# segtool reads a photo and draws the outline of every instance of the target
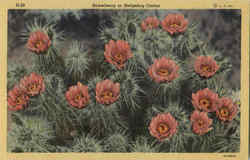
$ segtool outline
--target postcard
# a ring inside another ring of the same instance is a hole
[[[162,0],[158,1],[149,0],[141,1],[123,0],[119,1],[103,0],[48,1],[13,0],[2,2],[0,24],[1,45],[0,62],[2,75],[0,79],[1,90],[1,159],[6,160],[123,160],[141,159],[160,160],[168,159],[175,160],[244,160],[248,160],[249,130],[249,23],[250,4],[246,1],[229,0],[177,1]]]

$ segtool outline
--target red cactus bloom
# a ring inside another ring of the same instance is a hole
[[[185,31],[187,28],[188,24],[188,20],[184,19],[184,15],[182,14],[168,14],[165,18],[161,23],[163,29],[168,32],[172,35],[174,34],[181,33],[185,32]]]
[[[159,114],[155,117],[153,117],[150,123],[149,130],[151,135],[157,138],[158,140],[163,141],[164,139],[172,137],[177,131],[178,122],[175,119],[170,113],[161,113],[163,114]]]
[[[238,108],[237,110],[237,105],[233,103],[232,99],[224,97],[220,99],[221,103],[221,105],[217,108],[216,113],[217,116],[221,121],[226,122],[226,121],[228,122],[232,121],[235,116],[236,116],[237,112]]]
[[[192,114],[190,119],[192,123],[192,128],[194,133],[199,135],[203,135],[211,130],[213,129],[210,127],[212,124],[213,120],[209,118],[206,112],[200,112],[196,110],[192,113]]]
[[[214,59],[210,56],[198,56],[196,60],[194,65],[194,69],[196,73],[200,75],[202,77],[208,78],[214,75],[219,68],[219,67]]]
[[[158,83],[163,82],[170,82],[177,78],[179,76],[178,74],[179,66],[172,60],[170,58],[162,57],[162,58],[154,60],[154,63],[149,67],[148,72],[150,76],[154,81]]]
[[[105,50],[104,55],[107,61],[112,64],[116,66],[118,69],[122,69],[125,65],[125,62],[130,58],[133,56],[131,51],[130,44],[129,46],[128,42],[121,40],[117,40],[116,42],[112,40],[110,40],[108,44],[105,45]]]
[[[217,94],[213,92],[207,88],[200,90],[197,92],[192,94],[192,103],[195,108],[195,109],[200,110],[207,112],[212,112],[216,111],[217,107],[220,106],[220,102]]]
[[[99,82],[96,85],[96,98],[97,102],[102,104],[106,104],[106,105],[114,103],[119,97],[120,91],[120,84],[118,83],[114,83],[110,80],[106,79],[106,80]]]
[[[28,95],[26,94],[22,88],[16,85],[13,89],[8,92],[8,110],[12,111],[16,111],[21,110],[25,107],[27,106],[29,99]]]
[[[145,32],[147,30],[151,30],[158,27],[160,23],[160,21],[155,17],[147,17],[143,22],[142,20],[141,27],[142,31]]]
[[[43,92],[44,92],[45,88],[45,86],[44,81],[42,76],[37,74],[33,72],[28,76],[26,76],[20,80],[20,87],[22,87],[26,94],[30,96],[34,96],[39,94]]]
[[[41,31],[36,31],[31,33],[27,43],[27,48],[31,51],[37,53],[35,54],[40,54],[48,50],[48,49],[51,45],[51,41],[48,35],[45,33]]]
[[[90,97],[88,91],[88,87],[79,82],[78,81],[77,85],[73,86],[72,85],[66,93],[65,96],[69,104],[74,107],[77,108],[81,109],[82,108],[87,107],[85,106],[89,104]]]

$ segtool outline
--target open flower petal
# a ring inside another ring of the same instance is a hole
[[[20,86],[16,85],[13,89],[8,92],[8,110],[12,111],[16,111],[24,109],[24,107],[26,107],[29,101],[29,97],[25,92]]]
[[[105,45],[105,50],[104,55],[108,63],[115,65],[118,69],[122,69],[125,65],[126,61],[132,57],[133,56],[131,51],[130,44],[129,46],[128,42],[121,40],[117,40],[116,42],[112,40],[110,40],[108,44]]]
[[[234,104],[231,98],[228,98],[224,97],[220,99],[221,103],[221,105],[217,108],[216,112],[216,116],[222,121],[225,122],[229,122],[233,120],[233,119],[237,114],[238,109],[236,104]]]
[[[27,48],[31,51],[37,53],[35,54],[40,54],[46,52],[51,45],[51,41],[48,35],[45,33],[41,31],[36,31],[31,33],[26,46],[27,46]]]
[[[78,81],[77,85],[73,86],[72,85],[66,93],[65,96],[68,102],[72,107],[79,108],[79,109],[82,108],[86,107],[89,104],[90,98],[88,91],[88,87],[84,85],[79,82]]]
[[[212,127],[211,127],[213,120],[209,118],[206,112],[200,112],[196,110],[192,113],[192,114],[190,119],[192,124],[192,129],[194,133],[199,135],[203,135],[210,131],[211,129],[212,131]]]
[[[104,104],[108,105],[114,103],[119,98],[120,92],[120,84],[118,83],[113,83],[111,80],[107,79],[106,80],[99,82],[96,85],[96,99],[98,103]]]
[[[195,72],[198,74],[202,77],[207,78],[211,77],[218,71],[219,67],[216,62],[212,57],[208,56],[198,56],[195,62],[194,67]]]
[[[149,128],[150,134],[158,139],[158,140],[163,141],[164,139],[172,137],[175,133],[176,135],[178,123],[173,116],[169,113],[161,113],[163,114],[159,114],[155,117],[153,117],[150,123]]]
[[[197,92],[192,94],[192,103],[195,108],[195,109],[207,112],[212,112],[216,111],[217,107],[219,107],[221,104],[219,100],[218,95],[207,88],[204,89]]]
[[[163,29],[171,34],[171,35],[179,33],[182,33],[186,31],[188,24],[188,20],[185,19],[183,14],[168,14],[165,18],[161,23]]]
[[[154,81],[158,83],[165,82],[170,82],[177,78],[179,75],[178,73],[179,67],[174,61],[169,58],[163,57],[162,58],[154,60],[154,64],[151,65],[148,70],[149,75]]]
[[[149,17],[151,16],[148,17],[144,20],[142,21],[141,26],[142,31],[145,32],[145,31],[154,29],[158,27],[160,23],[160,21],[155,17]]]
[[[44,81],[42,76],[37,74],[33,72],[28,76],[26,76],[20,80],[20,85],[27,95],[32,96],[38,95],[39,94],[43,92],[44,92],[45,88],[45,86]]]

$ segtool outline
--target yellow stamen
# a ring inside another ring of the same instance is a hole
[[[43,44],[42,41],[39,40],[36,44],[36,48],[41,48],[39,47]]]
[[[21,97],[17,97],[16,100],[16,102],[18,105],[22,103],[23,99]]]
[[[161,124],[158,126],[158,130],[160,134],[164,134],[164,133],[168,132],[169,129],[167,125],[165,124]]]
[[[208,65],[204,65],[201,67],[202,71],[207,72],[211,72],[211,67]]]
[[[200,105],[204,108],[207,108],[207,110],[210,106],[210,101],[207,99],[202,99],[199,101]]]
[[[223,117],[228,117],[229,116],[229,112],[227,108],[221,108],[220,111],[220,115]]]
[[[174,24],[169,25],[173,28],[176,28],[180,26],[178,25],[174,23]]]
[[[33,91],[37,89],[37,85],[35,84],[33,84],[29,86],[28,91]]]
[[[80,94],[75,97],[75,98],[77,101],[81,99],[82,97]]]
[[[160,69],[158,72],[159,75],[162,76],[168,76],[169,75],[169,71],[166,69]]]
[[[102,95],[102,96],[104,99],[108,99],[112,97],[113,95],[114,94],[110,91],[105,91]]]
[[[114,57],[115,61],[116,61],[121,64],[123,63],[124,59],[121,53],[117,53]]]
[[[204,125],[204,121],[200,120],[198,120],[198,122],[199,126],[203,126]]]

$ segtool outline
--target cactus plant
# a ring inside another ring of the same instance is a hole
[[[61,30],[61,15],[68,15],[72,10],[49,12],[39,10],[35,12],[42,16],[26,26],[26,30],[21,34],[26,43],[26,51],[30,51],[33,58],[31,66],[24,66],[17,64],[8,66],[8,108],[12,115],[10,128],[8,132],[9,152],[166,152],[190,153],[199,152],[238,152],[240,144],[240,107],[239,88],[235,88],[225,85],[233,67],[230,57],[225,56],[211,44],[202,39],[203,35],[199,30],[199,24],[188,17],[180,11],[176,12],[164,11],[140,11],[134,10],[106,11],[108,18],[102,18],[96,31],[95,44],[91,46],[88,41],[81,40],[83,35],[79,33],[77,37]],[[80,20],[84,15],[100,13],[81,10],[76,10],[73,14],[79,16],[76,20]],[[53,22],[48,20],[48,15],[53,15]],[[64,45],[63,40],[69,41],[69,45]],[[27,12],[25,16],[35,13]]]

